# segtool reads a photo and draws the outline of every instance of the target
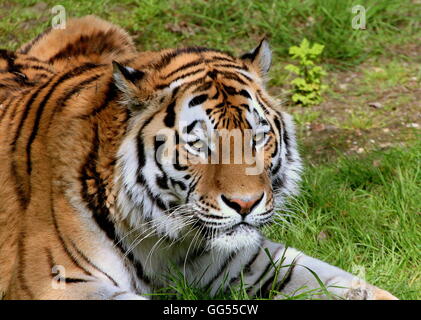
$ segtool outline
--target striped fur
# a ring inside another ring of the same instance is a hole
[[[69,21],[65,30],[48,30],[16,52],[0,51],[0,226],[0,257],[7,257],[0,262],[0,291],[7,299],[143,299],[143,295],[168,285],[166,275],[174,264],[183,271],[187,280],[215,293],[221,289],[244,282],[250,294],[268,294],[276,278],[267,251],[274,261],[285,263],[290,268],[282,268],[278,289],[285,293],[292,293],[304,285],[315,288],[319,285],[305,267],[314,269],[326,284],[339,284],[348,288],[331,290],[335,294],[349,298],[394,299],[389,293],[363,283],[344,271],[263,238],[258,228],[272,221],[274,212],[281,209],[286,197],[296,194],[301,164],[296,145],[292,120],[266,92],[264,80],[270,66],[271,54],[266,41],[240,58],[217,50],[197,47],[137,53],[130,37],[121,29],[97,18],[89,16]],[[217,153],[218,148],[228,145],[235,147],[229,134],[235,131],[250,148],[250,153],[240,152],[240,163],[232,163],[235,151]],[[172,138],[174,149],[164,160],[165,148]],[[257,157],[262,160],[260,169],[252,174],[247,173],[257,162]],[[208,160],[215,154],[216,163],[203,163],[198,160]]]

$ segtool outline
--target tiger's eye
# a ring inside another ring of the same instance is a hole
[[[197,149],[200,149],[204,147],[204,142],[200,140],[196,141],[195,144],[194,142],[192,146]]]

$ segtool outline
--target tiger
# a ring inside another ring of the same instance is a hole
[[[138,52],[130,35],[120,28],[93,15],[68,20],[65,29],[50,28],[15,51],[0,50],[0,293],[4,299],[145,300],[169,286],[172,272],[180,270],[186,282],[207,291],[212,297],[241,285],[250,297],[269,297],[276,290],[276,298],[298,295],[306,290],[317,290],[317,299],[394,300],[395,296],[341,269],[265,237],[261,228],[272,223],[290,198],[298,194],[302,167],[292,117],[281,109],[280,103],[269,95],[266,88],[272,56],[268,41],[264,39],[252,50],[239,57],[224,51],[202,47],[189,47]],[[245,148],[236,150],[236,143]]]

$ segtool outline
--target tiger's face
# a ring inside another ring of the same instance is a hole
[[[239,250],[245,246],[258,245],[260,237],[259,228],[273,219],[275,208],[279,208],[285,196],[296,192],[296,183],[299,177],[300,161],[296,148],[292,121],[288,115],[278,111],[278,105],[266,92],[263,79],[270,67],[271,53],[265,40],[257,48],[238,59],[222,52],[199,48],[191,48],[165,52],[154,65],[153,69],[142,71],[116,64],[114,76],[117,85],[124,94],[124,101],[133,110],[127,135],[120,147],[117,178],[122,191],[118,193],[118,205],[123,219],[127,219],[133,227],[145,222],[158,233],[172,239],[177,239],[193,230],[208,246],[226,251]]]

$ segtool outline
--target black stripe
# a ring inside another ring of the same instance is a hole
[[[206,63],[212,63],[216,61],[220,61],[235,62],[236,60],[232,56],[228,55],[226,57],[222,56],[214,56],[210,58],[205,60]]]
[[[260,283],[263,278],[267,275],[268,275],[269,270],[272,268],[273,268],[272,262],[269,260],[268,259],[268,263],[267,265],[257,280],[254,282],[252,287],[254,287]]]
[[[172,128],[175,124],[175,120],[176,116],[175,111],[176,100],[173,100],[167,107],[166,111],[166,115],[164,119],[164,124],[168,127]]]
[[[189,104],[189,108],[190,108],[194,107],[203,103],[208,99],[208,95],[207,94],[203,94],[198,96],[197,96],[190,100]]]
[[[65,81],[69,80],[75,77],[79,76],[88,71],[100,67],[96,64],[88,63],[81,66],[77,67],[61,76],[50,88],[48,92],[44,97],[44,98],[39,105],[37,110],[33,128],[26,147],[27,157],[27,172],[29,176],[31,173],[32,165],[31,156],[31,152],[32,144],[35,139],[38,132],[40,122],[43,111],[47,103],[51,96],[55,91],[57,87]]]
[[[247,83],[243,80],[240,77],[244,75],[238,76],[240,75],[235,73],[224,71],[220,71],[217,73],[220,73],[224,78],[239,82],[239,83],[243,85],[247,85]],[[251,79],[250,80],[251,82]]]
[[[226,107],[226,102],[224,101],[218,104],[219,105],[214,106],[214,109],[219,109],[224,107],[225,105]]]
[[[89,280],[77,278],[70,278],[66,277],[65,279],[64,277],[64,280],[66,284],[79,283],[86,283],[91,281]]]
[[[162,210],[165,211],[168,209],[164,202],[163,203],[162,199],[157,196],[154,196],[147,183],[143,175],[140,173],[137,178],[137,183],[143,186],[144,187],[149,200],[155,205]]]
[[[138,174],[139,174],[141,169],[145,166],[146,162],[146,155],[145,155],[143,139],[142,134],[142,130],[145,125],[144,125],[139,132],[137,136],[137,148],[138,166]]]
[[[223,85],[223,90],[230,95],[235,95],[237,94],[237,90],[233,87],[225,85]]]
[[[20,69],[27,69],[40,70],[45,71],[51,74],[55,74],[55,72],[49,68],[45,67],[47,66],[35,65],[28,65],[16,64],[16,68],[17,67]]]
[[[6,60],[7,66],[6,71],[11,73],[18,72],[19,72],[19,70],[16,66],[14,61],[17,58],[15,53],[14,52],[2,49],[0,49],[0,58]]]
[[[112,53],[117,56],[119,53],[124,52],[124,46],[116,46],[108,40],[112,37],[115,32],[112,28],[107,31],[98,31],[89,35],[82,35],[76,40],[69,43],[63,48],[59,51],[53,56],[49,58],[48,62],[51,63],[57,60],[63,59],[67,59],[71,57],[83,56],[87,56],[90,54],[100,54],[104,55],[108,53]],[[124,40],[121,36],[119,40]],[[95,45],[92,44],[93,40]]]
[[[185,83],[182,84],[182,94],[192,87],[193,86],[200,84],[201,84],[205,81],[206,77],[207,76],[200,78],[199,78],[189,82]]]
[[[211,87],[213,83],[210,81],[208,81],[204,83],[200,86],[195,89],[192,93],[194,94],[200,92],[205,91],[211,88]]]
[[[279,140],[280,138],[279,145],[283,137],[282,131],[282,127],[280,122],[278,118],[275,116],[273,122],[274,120],[275,127],[278,132],[279,138]],[[275,175],[277,174],[281,167],[282,163],[282,158],[280,157],[279,156],[279,160],[276,165],[272,170],[272,174]],[[278,144],[278,140],[277,142],[275,138],[275,149],[271,156],[272,156],[273,159],[279,151]]]
[[[252,99],[250,95],[247,90],[243,89],[239,91],[238,94],[243,96],[249,99]]]
[[[188,168],[188,166],[181,165],[180,162],[179,152],[177,148],[175,150],[175,160],[173,164],[174,169],[176,169],[178,171],[186,171]]]
[[[199,69],[195,70],[188,73],[182,75],[177,78],[172,80],[171,82],[174,82],[183,79],[201,72],[205,71],[204,67]],[[156,90],[157,89],[161,90],[170,86],[169,82],[168,84],[161,84],[156,86]]]
[[[71,239],[70,242],[70,243],[75,251],[81,256],[83,260],[93,268],[99,272],[105,275],[114,285],[118,287],[118,283],[108,274],[102,270],[90,261],[86,256],[75,244]]]
[[[52,80],[52,78],[41,86],[36,89],[31,95],[27,101],[24,108],[13,140],[11,143],[11,151],[14,155],[17,147],[17,141],[20,136],[24,123],[28,115],[30,107],[42,90],[49,85]],[[15,186],[19,199],[21,205],[25,208],[28,204],[30,195],[26,193],[22,186],[22,177],[18,174],[17,169],[17,165],[15,157],[13,155],[13,159],[11,165],[11,169],[12,173],[15,178]]]
[[[146,126],[151,123],[151,122],[155,117],[158,112],[160,112],[160,110],[153,114],[147,119],[144,122],[137,135],[137,139],[136,143],[137,147],[137,154],[138,162],[137,175],[141,175],[141,170],[144,166],[146,162],[146,158],[144,150],[143,135],[143,131]]]
[[[0,105],[2,105],[3,106],[2,113],[0,116],[0,122],[5,118],[6,114],[10,107],[15,101],[14,102],[10,96],[9,98],[10,100],[6,103],[2,102]]]
[[[51,250],[49,248],[45,248],[46,253],[50,268],[49,272],[52,277],[55,276],[53,277],[59,276],[58,280],[60,281],[64,281],[67,285],[68,282],[69,284],[74,283],[83,283],[90,282],[90,280],[77,278],[73,278],[63,277],[58,273],[54,274],[52,269],[57,265],[53,258]]]
[[[147,284],[151,283],[150,282],[150,280],[145,273],[142,265],[141,262],[138,261],[134,259],[134,257],[132,253],[129,253],[128,258],[133,264],[136,271],[136,274],[138,278],[142,280]]]
[[[191,67],[199,65],[199,64],[203,63],[203,59],[198,59],[183,65],[179,67],[163,77],[160,78],[164,80],[165,80],[169,78],[175,74],[181,71]]]
[[[165,190],[169,189],[168,182],[168,178],[164,172],[163,176],[156,176],[156,183],[161,189],[165,189]]]
[[[193,122],[189,124],[186,128],[186,133],[190,133],[194,128],[198,122],[198,120],[194,120]]]
[[[137,183],[144,187],[149,199],[152,203],[157,205],[161,210],[167,210],[166,206],[160,198],[154,196],[147,183],[142,173],[142,169],[146,162],[146,157],[144,149],[143,136],[142,136],[144,128],[153,120],[155,116],[159,111],[157,111],[151,116],[146,120],[140,129],[137,136],[137,154],[138,158],[137,179]]]
[[[22,88],[18,86],[34,86],[34,83],[29,81],[25,75],[21,73],[18,73],[14,74],[14,77],[0,79],[0,80],[5,83],[0,84],[0,87],[7,88],[17,91],[21,89]],[[9,83],[12,82],[14,83]]]
[[[186,197],[186,203],[187,203],[191,194],[194,190],[196,186],[200,180],[201,177],[199,175],[196,180],[194,178],[191,182],[188,187],[189,190]]]
[[[258,249],[254,255],[253,255],[249,261],[244,267],[243,269],[245,273],[247,273],[251,272],[251,267],[256,260],[260,254],[261,253],[260,249],[259,249]],[[260,239],[259,248],[260,248],[261,244],[262,246],[263,239]]]
[[[181,190],[185,191],[187,188],[185,184],[181,181],[176,180],[172,178],[170,178],[170,180],[173,186],[177,185],[179,186]]]
[[[83,119],[88,119],[98,114],[102,111],[106,109],[111,103],[115,101],[118,96],[119,91],[116,86],[112,77],[108,80],[106,92],[104,98],[101,103],[102,104],[90,111],[90,113],[78,116],[78,118]]]
[[[285,145],[286,151],[286,155],[285,155],[288,161],[293,162],[293,160],[291,156],[291,154],[290,147],[291,149],[290,142],[290,138],[286,130],[285,122],[284,121],[282,117],[281,116],[282,130],[282,139]]]
[[[268,106],[270,106],[271,105],[263,95],[261,90],[259,88],[257,91],[257,96]],[[276,113],[280,114],[279,112]]]
[[[286,277],[283,278],[281,282],[277,285],[276,290],[277,291],[281,292],[292,279],[292,275],[296,264],[293,262],[291,266],[289,268],[287,272],[287,273]]]
[[[140,129],[137,136],[137,152],[138,160],[137,179],[137,183],[143,186],[145,189],[146,194],[151,202],[157,206],[162,210],[167,210],[167,207],[160,197],[154,195],[150,189],[142,173],[142,169],[146,162],[146,158],[144,148],[143,135],[143,131],[146,126],[153,120],[156,115],[160,110],[149,117],[144,123]],[[178,90],[177,89],[173,93],[173,97]]]
[[[18,57],[23,59],[25,60],[30,61],[40,62],[44,63],[44,61],[42,61],[37,58],[33,56],[26,56],[22,57]]]
[[[37,43],[46,35],[51,32],[52,28],[47,28],[45,31],[40,34],[23,48],[19,51],[19,53],[26,54],[31,50],[33,46]]]
[[[108,300],[112,300],[121,295],[128,294],[128,292],[126,291],[120,291],[122,292],[117,292],[115,293],[111,296],[110,296]]]
[[[49,85],[53,79],[49,79],[48,81],[41,86],[37,88],[36,89],[31,95],[26,104],[22,112],[22,116],[19,123],[15,136],[12,143],[12,151],[13,153],[16,149],[16,144],[19,137],[20,136],[23,125],[28,115],[30,107],[35,100],[43,89]]]
[[[77,267],[82,270],[86,274],[90,276],[92,276],[92,274],[87,270],[83,267],[81,266],[68,247],[60,230],[58,224],[55,212],[54,203],[53,205],[53,201],[51,198],[51,214],[53,222],[54,229],[61,245],[67,255],[76,267]]]
[[[217,272],[209,281],[206,286],[208,291],[211,286],[212,286],[213,282],[221,276],[224,271],[228,266],[237,256],[237,254],[235,254],[230,256],[224,261],[224,262]]]
[[[262,237],[259,242],[259,248],[257,249],[255,254],[251,256],[250,261],[249,259],[248,263],[243,266],[242,270],[239,270],[237,277],[232,278],[230,281],[230,285],[234,283],[239,280],[241,275],[247,274],[251,272],[251,267],[256,260],[258,256],[259,256],[261,251],[259,249],[263,241]]]
[[[155,70],[160,70],[164,68],[171,63],[174,58],[187,54],[194,53],[201,54],[199,53],[210,52],[221,53],[230,56],[228,53],[214,49],[212,49],[201,47],[185,47],[187,48],[183,48],[177,49],[163,55],[160,61],[154,65]]]
[[[158,168],[161,172],[163,176],[156,176],[156,182],[158,186],[162,189],[169,189],[168,184],[168,178],[165,172],[162,167],[162,165],[160,162],[162,153],[158,153],[158,151],[162,145],[167,141],[163,140],[160,140],[156,137],[155,136],[154,143],[154,150],[155,158],[154,156],[155,163]]]
[[[215,95],[210,98],[212,100],[217,100],[218,99],[220,94],[220,91],[217,87]]]
[[[274,251],[271,255],[271,258],[269,258],[268,256],[268,265],[261,274],[259,278],[254,282],[253,287],[254,287],[260,283],[266,275],[268,275],[269,270],[272,268],[274,269],[274,267],[271,259],[276,256],[279,250],[284,249],[285,249],[284,247],[280,247]],[[275,270],[272,271],[275,272]],[[262,288],[261,286],[260,288]]]
[[[241,66],[233,64],[215,64],[212,66],[216,67],[229,68],[238,69],[236,70],[248,71],[246,70]]]
[[[210,70],[206,75],[206,77],[210,77],[212,80],[216,80],[217,76],[217,73],[219,73],[215,70]]]
[[[96,168],[100,144],[98,129],[98,124],[95,122],[93,130],[94,135],[91,143],[92,147],[86,158],[85,162],[80,175],[80,179],[82,186],[81,195],[88,208],[92,213],[94,219],[99,228],[104,231],[107,236],[112,242],[116,243],[115,227],[113,223],[110,219],[110,212],[106,205],[107,201],[105,186],[104,182]],[[94,194],[88,192],[88,181],[95,183],[96,191]],[[116,246],[121,250],[122,250],[121,246]]]
[[[271,112],[269,112],[267,107],[265,106],[267,105],[264,105],[259,97],[259,95],[256,95],[256,99],[259,104],[263,110],[264,110],[265,114],[269,114]]]
[[[47,129],[49,128],[53,120],[55,115],[58,111],[61,112],[70,98],[76,94],[77,94],[82,90],[87,88],[89,84],[90,84],[98,79],[102,75],[95,75],[93,76],[88,78],[81,82],[76,86],[73,87],[66,91],[64,95],[59,98],[55,104],[57,104],[56,105],[50,117],[50,120]]]
[[[33,300],[35,297],[32,291],[29,287],[27,283],[26,278],[24,274],[26,267],[25,254],[26,256],[26,249],[24,245],[25,236],[25,232],[26,231],[22,230],[19,235],[18,240],[18,255],[19,259],[18,266],[18,272],[17,276],[19,280],[21,286],[24,291],[26,291],[27,295]]]

